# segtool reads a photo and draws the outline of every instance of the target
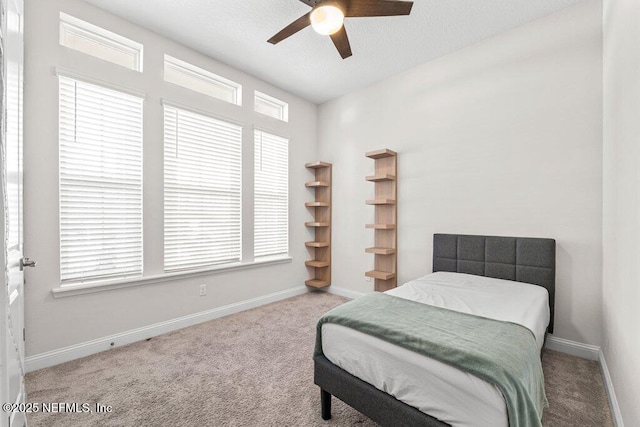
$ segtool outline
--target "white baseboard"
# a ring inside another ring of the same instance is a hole
[[[144,327],[108,336],[31,356],[25,358],[25,371],[30,372],[87,356],[117,347],[126,345],[197,324],[243,311],[288,298],[309,292],[306,286],[297,287],[232,304],[158,323]]]
[[[548,335],[545,347],[551,350],[557,351],[579,357],[590,360],[599,361],[599,356],[600,347],[592,345],[586,344]]]
[[[624,427],[624,424],[614,388],[612,381],[604,355],[604,353],[600,350],[598,359],[600,364],[603,376],[604,383],[612,413],[613,422],[616,427]]]
[[[365,295],[365,293],[354,291],[348,289],[337,287],[336,287],[332,285],[328,288],[328,292],[337,295],[345,297],[345,298],[354,299],[359,297]]]

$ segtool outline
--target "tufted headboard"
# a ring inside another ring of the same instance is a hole
[[[463,273],[528,283],[545,287],[548,291],[551,317],[548,332],[553,334],[554,317],[555,283],[555,258],[556,248],[554,239],[538,238],[508,237],[446,234],[434,234],[433,247],[433,272],[443,271]]]

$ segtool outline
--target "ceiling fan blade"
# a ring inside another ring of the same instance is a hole
[[[343,59],[350,57],[352,53],[346,30],[344,26],[337,32],[330,36],[335,46]]]
[[[310,25],[310,12],[309,12],[290,24],[267,41],[274,45],[289,37],[294,34]]]
[[[363,17],[388,16],[409,15],[413,5],[412,1],[379,0],[378,0],[351,0],[349,3],[346,17]]]

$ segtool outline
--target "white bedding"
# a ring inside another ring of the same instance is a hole
[[[497,387],[483,380],[437,361],[349,328],[334,324],[323,324],[322,329],[322,345],[325,356],[334,364],[402,401],[454,427],[489,426],[508,426],[505,401]],[[457,273],[438,272],[407,283],[386,293],[387,294],[453,310],[520,324],[534,333],[538,347],[542,348],[545,331],[550,319],[548,292],[543,287],[515,282]]]

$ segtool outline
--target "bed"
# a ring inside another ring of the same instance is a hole
[[[499,390],[487,382],[449,366],[384,341],[338,325],[326,324],[321,327],[325,354],[314,357],[315,370],[314,381],[321,389],[321,406],[323,419],[331,419],[331,396],[335,396],[382,425],[432,426],[507,425],[505,404]],[[551,239],[437,234],[433,241],[433,274],[408,283],[389,292],[395,296],[455,310],[521,324],[533,332],[538,350],[542,349],[547,330],[552,333],[555,289],[555,241]],[[465,294],[470,286],[474,287],[470,295]]]

